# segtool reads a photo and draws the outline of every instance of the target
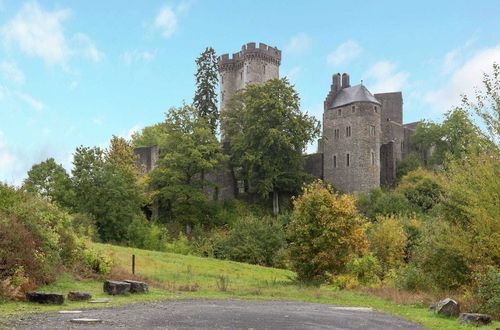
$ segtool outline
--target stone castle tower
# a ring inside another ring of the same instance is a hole
[[[319,146],[318,154],[310,155],[307,163],[312,173],[331,183],[338,189],[345,192],[366,192],[373,188],[386,184],[390,184],[396,179],[396,162],[404,157],[409,151],[409,139],[417,123],[403,124],[403,101],[401,92],[373,94],[362,84],[351,86],[349,75],[337,73],[333,75],[333,82],[324,103],[323,124],[323,134],[325,139]],[[320,158],[323,166],[316,166]]]
[[[279,77],[279,68],[281,61],[281,51],[275,48],[259,42],[258,49],[253,41],[242,46],[241,51],[232,54],[232,58],[227,54],[220,55],[218,65],[220,77],[221,103],[221,112],[225,109],[228,100],[234,93],[245,88],[249,84],[262,84],[267,80]]]
[[[342,76],[338,73],[333,76],[333,83],[330,91],[324,103],[323,124],[323,134],[325,138],[323,143],[324,179],[334,184],[337,189],[348,192],[355,191],[367,191],[380,185],[380,157],[379,153],[381,141],[381,103],[362,85],[351,86],[349,75],[345,73]]]

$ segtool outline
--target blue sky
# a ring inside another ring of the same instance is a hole
[[[280,74],[288,76],[301,95],[303,110],[321,118],[323,101],[329,89],[332,73],[349,72],[352,84],[363,82],[373,92],[403,91],[404,101],[404,121],[409,122],[425,118],[439,121],[446,110],[459,103],[461,93],[471,93],[474,86],[480,85],[482,72],[488,72],[494,60],[500,63],[500,1],[263,1],[195,0],[173,1],[24,1],[0,0],[0,181],[18,185],[33,164],[52,156],[70,171],[72,151],[79,145],[105,147],[113,134],[128,137],[133,131],[163,120],[166,109],[192,100],[194,89],[195,58],[208,46],[214,47],[218,54],[236,52],[247,42],[263,42],[283,50]]]

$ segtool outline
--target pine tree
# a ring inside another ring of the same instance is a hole
[[[195,75],[196,79],[196,91],[193,102],[193,105],[198,112],[199,116],[206,119],[210,125],[213,134],[215,134],[217,130],[219,115],[217,104],[218,103],[217,96],[218,98],[217,87],[218,83],[217,60],[215,50],[211,47],[207,47],[205,51],[196,59],[197,71]]]

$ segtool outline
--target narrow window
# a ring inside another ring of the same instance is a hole
[[[334,138],[337,139],[340,137],[340,130],[338,129],[334,129]]]
[[[355,112],[355,108],[354,104],[351,108],[353,114]]]
[[[337,114],[338,112],[338,116],[341,116],[341,109],[338,109]]]
[[[242,81],[243,77],[243,72],[240,72],[240,78]]]
[[[348,126],[346,128],[346,137],[350,137],[351,135],[351,128],[352,127]]]
[[[346,166],[349,167],[350,165],[350,154],[346,154]]]
[[[376,106],[374,106],[374,110],[377,114],[378,112],[378,107]]]
[[[370,136],[375,136],[375,126],[371,125],[370,126]]]
[[[371,165],[374,166],[375,164],[375,154],[372,150],[371,155]]]
[[[337,158],[335,154],[333,157],[333,164],[334,168],[337,168]]]
[[[267,73],[266,72],[266,65],[263,65],[263,74]]]

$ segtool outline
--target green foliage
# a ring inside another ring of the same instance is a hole
[[[23,186],[24,190],[33,193],[39,194],[43,197],[64,207],[68,207],[72,205],[74,198],[74,194],[71,185],[71,181],[65,169],[59,163],[58,165],[52,157],[47,160],[33,166],[28,172],[28,178],[24,181]]]
[[[219,166],[226,158],[222,153],[221,146],[212,133],[208,122],[199,116],[196,110],[192,107],[186,105],[182,107],[169,109],[165,123],[165,134],[160,137],[159,145],[160,149],[160,157],[154,170],[149,173],[153,198],[159,202],[164,217],[163,221],[174,220],[184,224],[208,223],[209,204],[204,189],[215,184],[208,179],[206,174],[212,171],[217,171]]]
[[[433,289],[433,283],[429,275],[413,263],[410,264],[398,269],[394,277],[394,282],[396,287],[404,289],[411,291],[429,291]]]
[[[255,192],[266,198],[272,192],[281,191],[296,192],[304,180],[303,165],[303,152],[308,143],[320,134],[319,122],[314,117],[300,112],[299,96],[287,78],[269,80],[261,85],[254,84],[248,85],[244,91],[235,95],[228,104],[228,108],[222,115],[224,137],[231,145],[232,161],[241,168],[240,177],[250,182]]]
[[[388,191],[384,191],[379,188],[374,188],[368,193],[360,196],[357,204],[360,211],[371,220],[374,222],[377,216],[384,216],[408,214],[411,214],[419,210],[415,206],[411,204],[405,196],[399,192],[390,190]]]
[[[329,278],[331,274],[338,274],[344,271],[346,264],[353,255],[360,255],[366,250],[367,242],[365,235],[365,227],[355,207],[355,200],[352,196],[333,193],[330,188],[324,185],[319,180],[304,187],[302,196],[294,200],[294,208],[291,221],[288,227],[288,237],[290,241],[289,251],[293,269],[296,271],[300,280],[320,282]]]
[[[42,284],[48,283],[54,280],[62,267],[75,267],[83,264],[82,255],[85,251],[85,246],[82,239],[77,236],[74,229],[72,216],[46,200],[37,195],[25,193],[5,185],[0,185],[0,196],[5,197],[8,203],[0,203],[0,292],[0,296],[11,298],[22,297],[26,290],[31,290]]]
[[[381,273],[382,269],[377,258],[373,255],[371,253],[367,253],[361,257],[354,257],[350,259],[346,266],[347,271],[351,274],[355,276],[359,283],[366,285],[374,285],[380,283],[380,279],[377,275]]]
[[[141,132],[137,132],[132,135],[132,142],[133,147],[137,148],[142,147],[150,147],[154,145],[158,145],[164,137],[164,135],[168,134],[167,128],[166,124],[162,122],[151,126],[144,127]]]
[[[412,152],[400,161],[399,159],[396,163],[396,177],[398,181],[404,176],[408,174],[408,173],[417,169],[423,165],[422,162],[420,155],[416,152]]]
[[[478,274],[476,279],[477,283],[477,291],[476,295],[480,302],[479,309],[484,312],[492,314],[498,316],[500,315],[500,269],[496,268],[492,266],[488,266],[484,274]]]
[[[401,179],[400,183],[396,190],[397,192],[401,192],[412,205],[421,212],[427,212],[440,202],[444,192],[435,175],[431,172],[421,168],[409,173]]]
[[[368,236],[370,243],[370,249],[380,262],[381,266],[381,272],[378,274],[386,274],[389,270],[398,268],[403,264],[407,242],[407,236],[403,226],[396,217],[392,216],[387,217],[377,217],[377,222],[373,224],[368,232]]]
[[[196,59],[197,71],[195,75],[196,79],[196,90],[193,102],[193,106],[198,112],[199,117],[204,118],[208,122],[213,134],[216,134],[219,117],[217,104],[218,96],[218,69],[217,65],[218,61],[215,51],[212,47],[207,47],[203,53]]]
[[[281,266],[284,264],[283,255],[278,252],[286,246],[285,235],[283,230],[279,223],[271,218],[260,218],[253,216],[247,216],[238,220],[232,229],[230,229],[224,239],[220,240],[216,247],[219,255],[231,260],[266,266]]]
[[[127,229],[134,218],[141,214],[141,207],[144,202],[141,186],[137,182],[137,173],[133,170],[135,166],[135,161],[130,155],[131,146],[114,142],[111,148],[107,153],[98,148],[78,147],[74,155],[74,167],[72,171],[73,176],[72,180],[76,196],[75,211],[88,214],[95,218],[99,237],[104,241],[124,242],[127,238]],[[117,150],[116,147],[129,150]],[[120,161],[120,155],[125,155]]]
[[[113,265],[112,259],[108,256],[104,254],[93,249],[88,248],[84,252],[84,258],[87,265],[97,274],[105,275],[109,275],[111,271],[112,263]]]
[[[139,216],[133,220],[128,229],[127,235],[128,239],[128,245],[134,247],[150,250],[165,251],[167,250],[169,235],[165,227],[155,223],[147,221],[144,216]]]

